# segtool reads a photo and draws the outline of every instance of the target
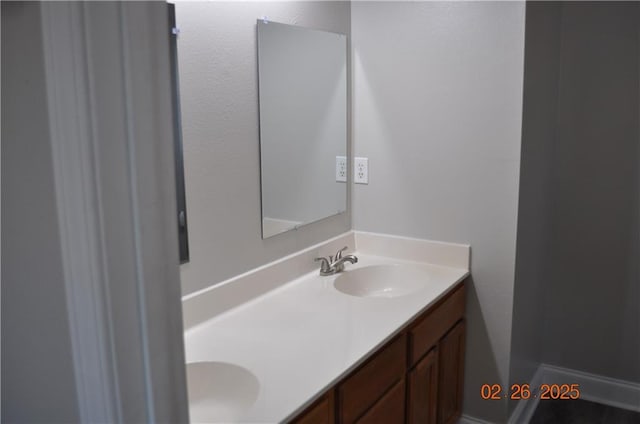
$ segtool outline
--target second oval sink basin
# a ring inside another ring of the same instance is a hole
[[[245,368],[230,363],[220,362],[195,362],[186,364],[190,419],[194,422],[237,422],[241,414],[255,402],[259,393],[260,385],[255,375]]]
[[[408,265],[373,265],[344,272],[334,280],[334,286],[337,290],[349,295],[360,297],[391,298],[408,295],[426,287],[429,280],[428,272],[420,267]]]

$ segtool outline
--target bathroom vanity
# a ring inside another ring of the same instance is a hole
[[[210,220],[219,203],[215,197],[200,198],[201,218],[199,230],[217,238],[199,246],[201,254],[183,270],[198,269],[197,291],[189,290],[183,301],[189,406],[191,422],[304,422],[308,423],[395,422],[451,423],[460,413],[464,350],[464,280],[468,276],[470,246],[351,231],[307,248],[310,232],[322,237],[320,220],[342,220],[350,228],[348,212],[349,78],[349,46],[346,34],[273,22],[264,17],[241,25],[234,16],[234,26],[257,35],[257,51],[252,44],[244,61],[257,59],[259,95],[247,97],[247,104],[259,99],[260,179],[262,236],[261,255],[268,247],[305,246],[302,250],[222,282],[215,281],[212,247],[226,244],[214,228],[225,220]],[[198,19],[208,8],[180,2],[176,7],[178,25],[183,18],[185,32],[181,39],[182,53],[201,51],[196,34],[209,32],[210,21]],[[226,240],[236,248],[230,262],[245,261],[239,250],[256,248],[255,238],[238,239],[236,232],[227,232]],[[199,162],[200,153],[213,147],[205,126],[192,163],[200,163],[196,170],[212,169],[209,163]],[[192,191],[192,199],[211,192],[209,174],[193,180],[207,183]],[[210,72],[219,76],[237,72],[225,66],[235,61],[221,61]],[[183,64],[186,71],[208,56],[192,55]],[[211,117],[233,115],[216,109],[197,123],[209,122]],[[260,264],[255,250],[246,259]],[[342,262],[334,259],[347,246]],[[218,98],[224,84],[210,98]],[[199,237],[192,237],[196,253]],[[211,42],[218,46],[221,37],[214,37]],[[253,67],[245,75],[254,76]],[[334,226],[326,234],[336,234]],[[223,266],[226,260],[215,257]],[[228,208],[235,215],[239,209]]]
[[[184,298],[185,336],[191,422],[282,422],[327,423],[373,422],[452,423],[460,416],[462,396],[464,349],[465,280],[468,276],[469,246],[366,233],[351,232]],[[346,265],[343,272],[329,276],[320,276],[315,257],[333,254],[345,245],[354,247],[359,263]]]

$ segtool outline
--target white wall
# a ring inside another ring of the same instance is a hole
[[[265,15],[273,21],[350,34],[350,6],[345,2],[177,2],[176,17],[181,30],[178,40],[178,48],[187,206],[191,262],[180,267],[184,294],[193,292],[348,230],[351,224],[349,204],[347,200],[347,212],[265,240],[261,239],[260,184],[258,121],[256,19]]]
[[[480,385],[487,383],[507,383],[509,371],[520,155],[524,33],[524,3],[402,3],[354,2],[352,6],[352,41],[354,48],[354,155],[370,157],[369,185],[354,185],[354,229],[472,244],[472,283],[469,288],[468,303],[467,351],[464,414],[501,423],[506,417],[506,402],[486,402],[479,397]]]
[[[47,105],[40,12],[40,4],[33,2],[8,3],[2,2],[2,265],[2,303],[1,307],[2,337],[1,367],[2,381],[2,422],[48,423],[53,422],[78,422],[79,418],[70,339],[54,185]]]

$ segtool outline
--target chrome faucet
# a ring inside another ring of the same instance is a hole
[[[358,258],[354,255],[350,254],[343,257],[342,253],[348,248],[345,246],[336,253],[334,261],[332,265],[336,273],[344,271],[344,263],[349,262],[353,264],[358,262]]]
[[[358,262],[358,258],[354,255],[351,254],[343,256],[342,253],[344,251],[349,247],[345,246],[337,252],[334,260],[334,256],[329,256],[328,258],[322,257],[315,258],[314,261],[321,261],[320,276],[326,276],[341,272],[344,270],[344,263],[347,262],[354,264]]]

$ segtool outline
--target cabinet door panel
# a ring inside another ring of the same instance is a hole
[[[438,366],[438,424],[454,424],[461,414],[464,377],[465,326],[464,321],[460,321],[444,336],[439,345]]]
[[[410,371],[408,379],[408,402],[407,421],[411,424],[436,424],[437,414],[438,372],[438,349],[434,348],[418,363],[414,369]]]
[[[405,415],[405,379],[403,379],[394,386],[364,414],[361,418],[356,421],[359,424],[403,424]]]

